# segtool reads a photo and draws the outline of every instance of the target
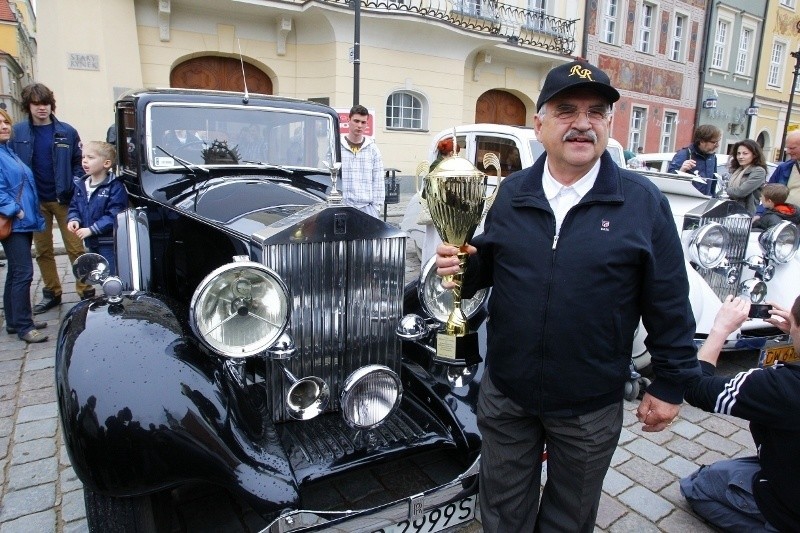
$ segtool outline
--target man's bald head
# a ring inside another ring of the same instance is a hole
[[[795,130],[787,134],[786,141],[786,151],[790,158],[796,160],[800,160],[800,130]]]

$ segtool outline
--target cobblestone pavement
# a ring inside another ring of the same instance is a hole
[[[48,321],[49,342],[29,346],[12,335],[0,334],[0,533],[59,532],[81,532],[87,530],[81,484],[76,478],[63,445],[55,398],[54,375],[55,338],[60,320],[69,307],[78,300],[66,256],[56,258],[62,275],[64,292],[62,306],[37,317]],[[653,434],[642,432],[635,416],[636,402],[625,402],[624,425],[619,445],[606,478],[595,531],[680,532],[715,531],[693,515],[679,491],[677,479],[694,471],[697,467],[720,459],[750,455],[755,452],[746,423],[735,418],[708,414],[687,405],[683,407],[678,421],[668,430]],[[37,268],[32,291],[34,302],[41,296],[41,282]],[[390,222],[398,223],[402,213],[402,206],[389,206]],[[480,531],[480,525],[475,523],[461,529],[468,532]],[[0,266],[0,291],[3,285],[7,268]]]

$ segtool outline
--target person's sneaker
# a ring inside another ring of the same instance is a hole
[[[42,333],[37,329],[32,329],[25,334],[20,336],[19,338],[24,341],[28,343],[40,343],[44,342],[48,340],[48,336]]]
[[[47,327],[47,322],[34,322],[34,328],[37,329],[43,329]],[[9,334],[15,334],[17,333],[17,329],[12,327],[6,327],[6,332]]]
[[[45,289],[43,292],[43,298],[38,303],[34,305],[32,311],[34,315],[43,313],[61,304],[61,295],[56,295],[50,291]]]

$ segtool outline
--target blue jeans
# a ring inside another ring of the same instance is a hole
[[[13,232],[6,239],[1,241],[7,260],[7,273],[4,291],[3,304],[7,328],[15,328],[20,338],[34,328],[30,295],[30,289],[33,278],[33,262],[31,253],[32,237],[32,232]]]
[[[116,275],[116,266],[114,252],[114,244],[101,244],[96,246],[89,246],[88,249],[90,252],[100,254],[108,261],[109,265],[109,269],[108,271],[110,275]]]

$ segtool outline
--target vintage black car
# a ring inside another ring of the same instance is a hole
[[[428,268],[421,281],[405,285],[406,235],[393,226],[343,205],[334,184],[340,147],[336,112],[321,104],[267,96],[188,90],[141,90],[124,94],[115,105],[119,172],[129,192],[131,208],[120,214],[114,240],[119,273],[110,276],[103,258],[89,253],[76,261],[75,274],[103,288],[102,296],[77,304],[62,321],[55,360],[58,400],[65,442],[73,467],[84,485],[88,522],[93,531],[174,530],[176,501],[188,486],[207,485],[219,488],[258,515],[266,532],[338,528],[349,531],[399,531],[411,524],[430,532],[448,528],[474,518],[480,438],[475,419],[477,393],[483,365],[457,366],[434,363],[432,343],[437,326],[446,319],[450,295]],[[482,336],[485,292],[462,306]]]

